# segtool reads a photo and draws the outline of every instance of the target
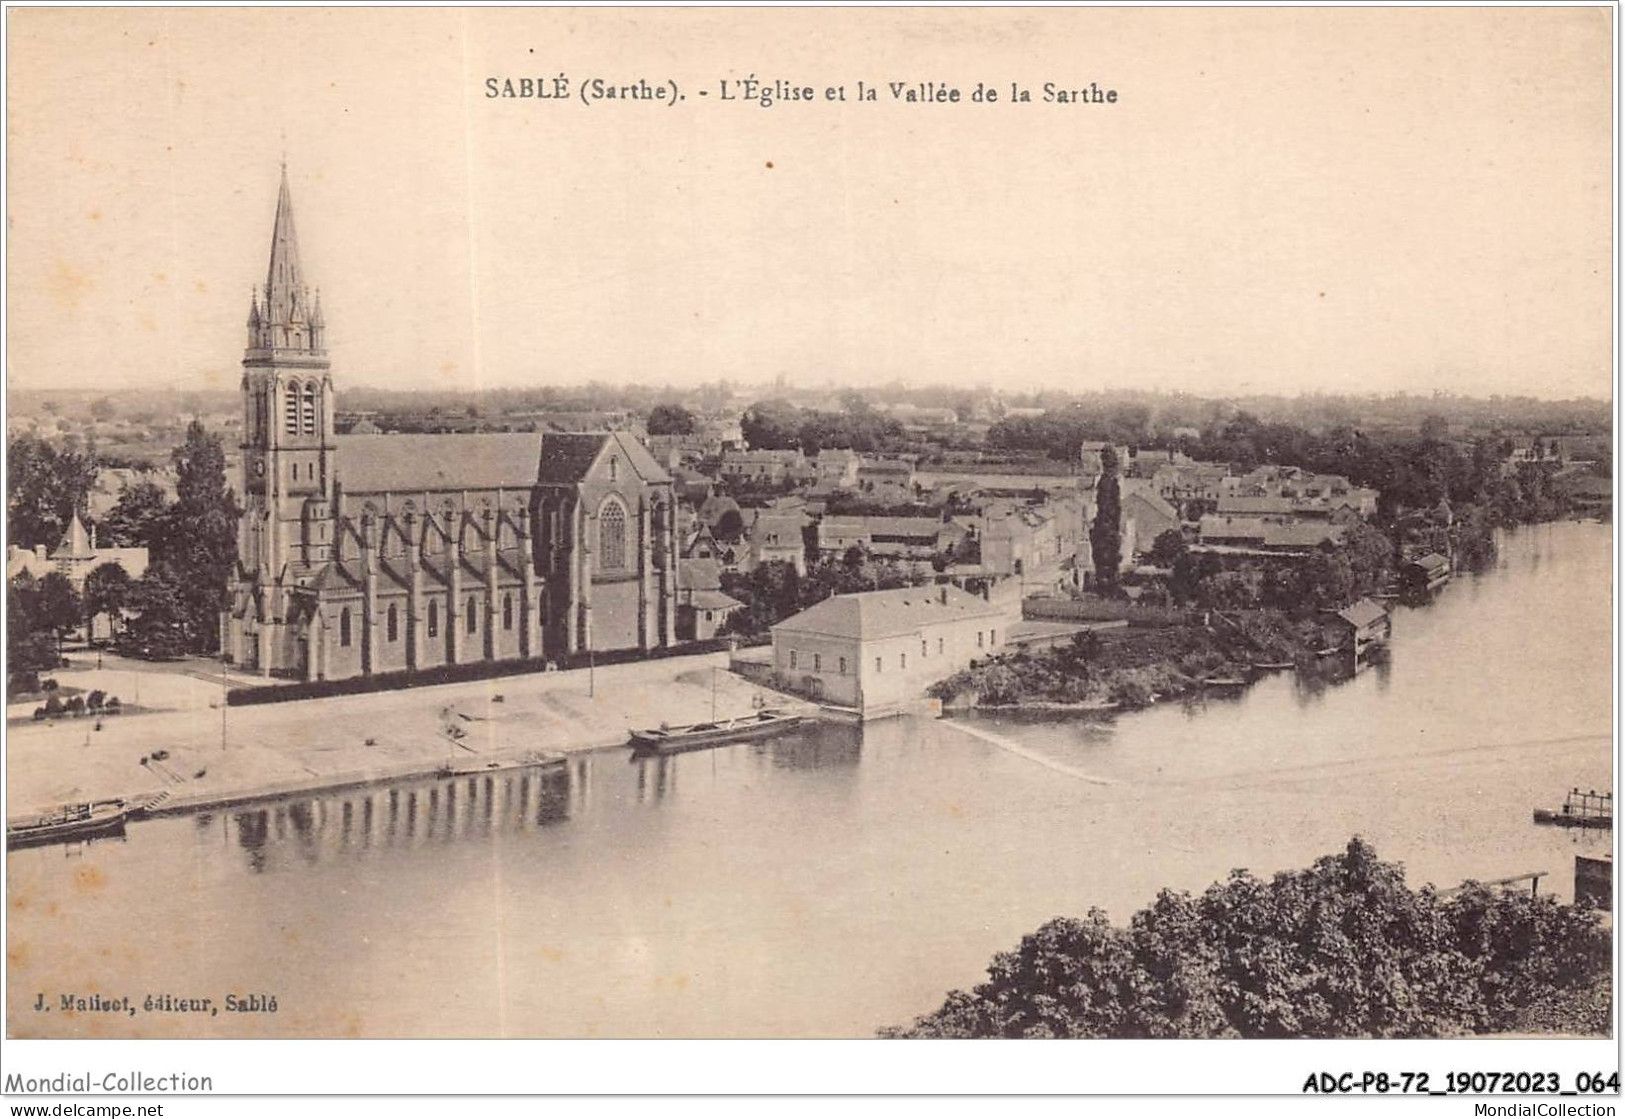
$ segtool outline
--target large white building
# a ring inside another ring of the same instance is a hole
[[[837,704],[859,709],[865,719],[897,714],[922,696],[928,686],[968,666],[974,659],[1002,651],[1019,616],[1019,605],[991,602],[947,584],[832,596],[772,627],[774,673],[796,691]]]

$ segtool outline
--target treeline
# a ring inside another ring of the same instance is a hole
[[[811,456],[824,449],[849,449],[861,452],[872,452],[899,449],[908,442],[901,423],[872,409],[860,394],[848,392],[843,411],[805,409],[780,399],[760,401],[747,408],[741,419],[741,431],[746,442],[753,450],[775,450],[798,449]]]
[[[1490,510],[1500,525],[1552,520],[1568,512],[1563,487],[1553,484],[1557,463],[1521,463],[1509,474],[1502,467],[1514,448],[1508,435],[1484,435],[1465,441],[1446,438],[1447,423],[1439,416],[1424,418],[1416,432],[1369,435],[1347,425],[1316,431],[1288,422],[1268,422],[1247,411],[1208,424],[1196,435],[1172,436],[1152,433],[1149,408],[1121,403],[1103,408],[1067,407],[1035,417],[1007,417],[994,424],[987,435],[989,444],[1012,450],[1043,449],[1053,460],[1077,461],[1084,440],[1177,450],[1198,461],[1222,463],[1244,472],[1266,464],[1298,467],[1318,473],[1341,475],[1355,485],[1379,490],[1378,520],[1391,521],[1403,510],[1435,507],[1443,499],[1454,505],[1475,504]]]
[[[1083,918],[1056,918],[992,960],[987,981],[969,992],[953,990],[939,1009],[881,1036],[916,1038],[1288,1038],[1434,1037],[1505,1032],[1556,1032],[1606,1037],[1611,1027],[1611,939],[1595,912],[1519,891],[1499,893],[1475,884],[1449,895],[1405,885],[1402,865],[1380,861],[1372,847],[1356,837],[1341,854],[1320,858],[1308,869],[1278,873],[1268,882],[1240,869],[1198,896],[1166,890],[1121,928],[1096,908]]]

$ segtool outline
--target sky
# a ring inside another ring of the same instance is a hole
[[[773,380],[806,386],[903,382],[1078,389],[1138,387],[1203,394],[1398,391],[1612,398],[1610,9],[1599,9],[338,10],[288,9],[25,9],[9,12],[7,373],[12,387],[235,388],[251,287],[264,282],[280,164],[286,157],[307,280],[321,290],[336,384],[413,388]],[[683,102],[581,102],[575,91],[590,80],[675,82]],[[813,102],[722,102],[721,83],[752,77],[814,87]],[[565,76],[569,100],[486,98],[486,79]],[[959,104],[894,102],[887,83],[941,81],[962,91]],[[1043,103],[1044,82],[1117,90],[1112,105]],[[996,104],[969,101],[979,81],[1001,92]],[[858,81],[881,89],[878,102],[855,101]],[[1012,82],[1032,90],[1033,104],[1010,104]]]

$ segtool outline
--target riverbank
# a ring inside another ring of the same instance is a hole
[[[253,707],[176,712],[106,720],[99,731],[86,719],[13,727],[8,736],[7,817],[77,802],[120,798],[135,805],[158,800],[157,810],[166,813],[438,774],[448,766],[510,765],[529,755],[560,756],[624,745],[633,728],[750,714],[763,699],[799,710],[803,705],[728,673],[726,654],[703,654],[598,668]]]
[[[1320,672],[1322,661],[1315,655],[1322,644],[1321,627],[1312,619],[1294,619],[1279,611],[1255,610],[1213,616],[1211,623],[1136,627],[1082,634],[1069,645],[1041,651],[1009,654],[962,671],[932,687],[930,695],[943,701],[945,709],[996,712],[1083,712],[1141,708],[1162,699],[1179,698],[1217,687],[1232,691],[1258,678],[1255,665],[1284,666]]]

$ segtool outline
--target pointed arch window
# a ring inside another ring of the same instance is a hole
[[[341,608],[339,619],[339,634],[341,647],[349,647],[352,643],[352,635],[351,612],[349,607]]]
[[[428,605],[427,620],[427,635],[432,638],[438,636],[439,620],[438,601],[431,600]]]
[[[387,640],[392,643],[398,640],[398,606],[393,604],[388,609],[386,626],[387,632]]]
[[[617,571],[626,568],[626,537],[627,521],[625,508],[618,499],[611,497],[601,507],[599,517],[599,545],[600,569],[608,571]]]
[[[466,629],[469,634],[473,634],[477,632],[477,601],[474,596],[470,596],[467,603],[466,624]]]
[[[503,598],[502,613],[502,623],[504,631],[513,629],[513,613],[512,598],[511,594],[505,594]]]
[[[284,406],[284,424],[286,434],[297,435],[299,431],[299,409],[300,385],[298,381],[288,383],[285,389]]]
[[[316,386],[314,382],[308,382],[303,387],[301,402],[301,429],[303,434],[312,435],[316,433]]]

